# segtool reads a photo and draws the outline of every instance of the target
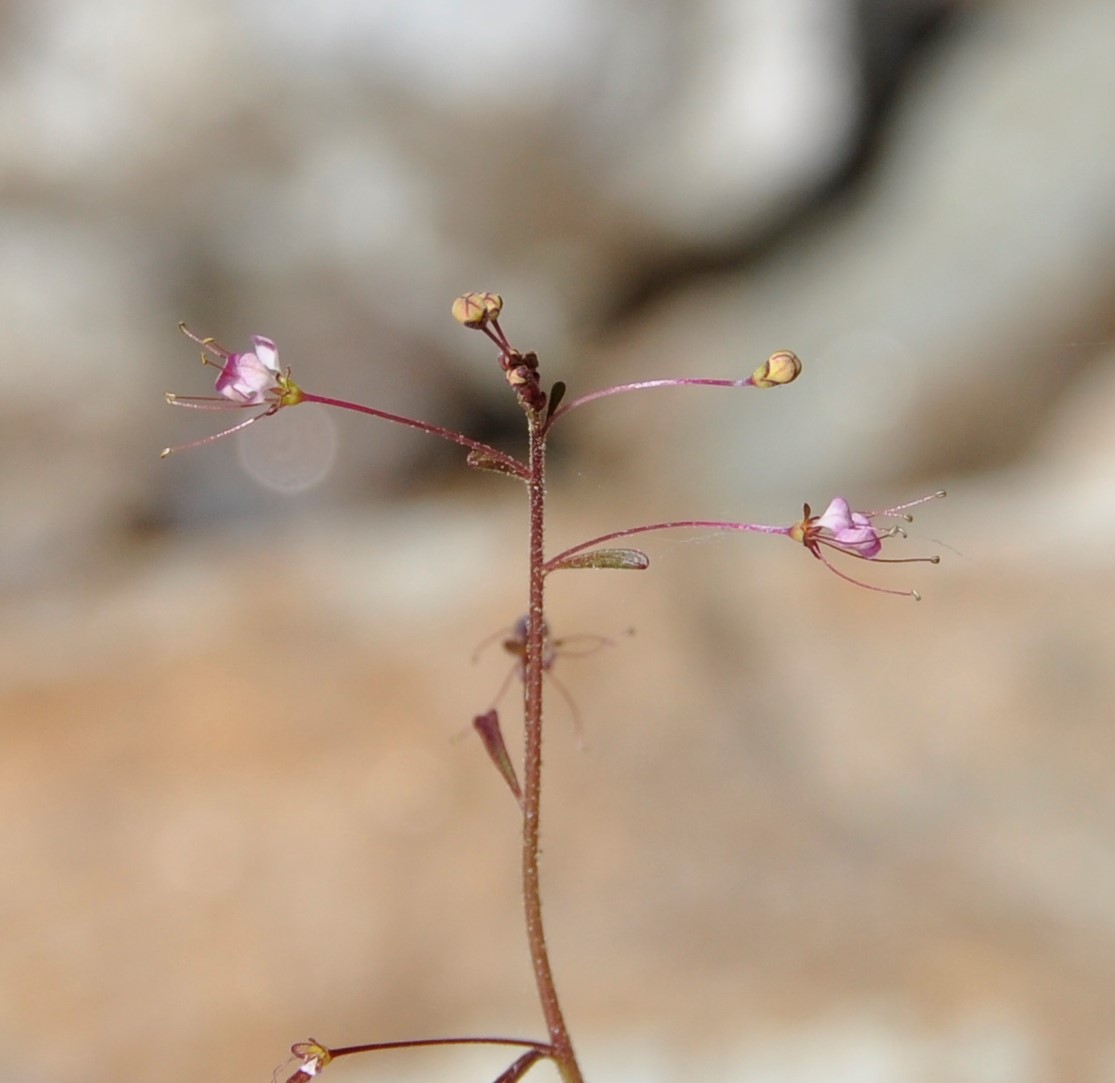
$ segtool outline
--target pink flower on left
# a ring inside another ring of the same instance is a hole
[[[215,383],[216,396],[180,396],[168,392],[166,398],[169,404],[203,410],[227,410],[259,406],[265,407],[264,411],[226,430],[179,446],[163,449],[162,456],[213,442],[275,413],[280,409],[303,402],[303,391],[293,379],[289,368],[280,369],[278,348],[272,339],[257,335],[251,337],[253,351],[232,352],[212,338],[200,338],[181,323],[180,330],[202,348],[201,363],[221,369]]]

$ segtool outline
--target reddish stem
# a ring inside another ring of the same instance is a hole
[[[547,429],[560,418],[579,406],[613,395],[640,390],[669,387],[698,386],[723,387],[741,387],[752,386],[752,379],[732,380],[731,379],[695,378],[665,378],[635,382],[606,388],[585,394],[556,409],[547,422]]]
[[[529,471],[523,463],[485,443],[474,440],[456,431],[408,417],[394,414],[368,406],[309,393],[302,392],[301,402],[312,402],[365,414],[408,427],[446,439],[490,459],[498,461],[506,467],[508,472],[525,480],[529,480]]]
[[[529,1051],[521,1056],[504,1072],[496,1079],[493,1083],[518,1083],[538,1060],[542,1059],[543,1055],[539,1050],[535,1049]]]
[[[492,1045],[522,1047],[533,1050],[544,1056],[550,1054],[550,1047],[544,1043],[523,1039],[495,1037],[448,1037],[442,1038],[402,1040],[364,1044],[345,1047],[328,1049],[329,1056],[334,1060],[341,1057],[364,1053],[409,1048],[458,1045]]]

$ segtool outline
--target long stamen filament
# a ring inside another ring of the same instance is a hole
[[[923,504],[935,499],[944,499],[947,495],[947,490],[940,490],[919,498],[882,511],[864,512],[863,514],[868,518],[890,516],[903,518],[908,522],[913,522],[912,517],[907,515],[898,516],[894,515],[907,509]]]
[[[270,409],[218,433],[209,435],[187,443],[164,448],[160,454],[160,458],[165,458],[174,453],[193,449],[197,447],[204,446],[237,432],[258,421],[273,414],[276,410]]]
[[[184,322],[179,322],[179,329],[189,338],[200,346],[203,350],[214,354],[226,361],[233,353],[212,337],[202,338],[190,330]],[[203,364],[206,360],[204,352],[202,356]]]
[[[843,572],[825,557],[819,548],[810,548],[814,555],[831,571],[840,578],[852,584],[877,592],[898,596],[911,597],[919,602],[922,596],[915,590],[901,590],[877,586],[857,579]]]
[[[172,405],[202,410],[217,411],[224,411],[242,409],[250,409],[258,407],[261,403],[239,402],[227,398],[216,396],[180,396],[168,391],[165,396],[167,402]]]

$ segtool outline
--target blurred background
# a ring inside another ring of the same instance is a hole
[[[215,433],[229,417],[166,408],[161,395],[212,392],[178,321],[242,350],[253,333],[271,336],[304,388],[413,415],[516,449],[522,424],[485,341],[451,321],[449,303],[464,289],[500,290],[510,337],[574,392],[661,375],[739,378],[783,346],[803,357],[803,379],[777,392],[656,391],[586,406],[554,431],[549,532],[551,550],[633,523],[694,516],[788,524],[838,493],[871,509],[948,488],[949,499],[920,508],[898,555],[940,555],[942,563],[865,569],[872,584],[922,592],[922,604],[850,587],[780,538],[676,535],[647,538],[649,573],[577,572],[550,580],[554,633],[611,636],[612,646],[554,667],[578,705],[588,750],[579,750],[569,707],[551,697],[543,868],[555,972],[591,1080],[954,1083],[1115,1081],[1115,631],[1112,626],[1115,450],[1115,6],[1100,0],[660,0],[492,0],[481,7],[444,0],[10,0],[0,8],[0,444],[4,454],[0,576],[0,1035],[10,1075],[34,1083],[269,1079],[291,1042],[313,1035],[330,1045],[452,1033],[541,1035],[518,914],[516,809],[466,727],[495,697],[510,659],[474,648],[524,610],[526,525],[520,485],[465,469],[455,446],[316,406],[286,411],[238,436],[159,461],[159,449]],[[492,1080],[512,1057],[476,1050],[402,1053],[329,1068],[338,1080]],[[500,702],[509,739],[517,743],[514,690]]]

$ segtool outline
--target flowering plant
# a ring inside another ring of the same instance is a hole
[[[458,323],[482,333],[497,350],[496,362],[525,417],[527,454],[521,459],[453,430],[376,408],[306,392],[279,363],[278,349],[271,339],[253,335],[252,350],[237,353],[181,327],[202,349],[202,364],[218,368],[213,398],[166,396],[171,404],[205,410],[263,409],[228,429],[164,451],[163,456],[217,440],[292,406],[310,403],[358,412],[448,440],[466,449],[468,466],[514,477],[525,484],[528,504],[529,556],[526,611],[503,644],[514,656],[523,691],[524,751],[517,766],[506,748],[496,705],[474,716],[473,727],[493,764],[515,798],[521,816],[521,885],[527,941],[547,1036],[544,1040],[490,1036],[455,1036],[383,1041],[332,1048],[312,1039],[293,1045],[294,1069],[285,1083],[306,1083],[338,1058],[382,1050],[440,1045],[495,1045],[519,1050],[514,1060],[494,1083],[515,1083],[541,1060],[552,1060],[564,1083],[582,1083],[583,1078],[553,978],[544,929],[539,869],[544,677],[552,667],[560,642],[551,640],[545,614],[545,594],[549,576],[556,571],[587,568],[642,571],[650,566],[648,554],[627,544],[635,536],[671,530],[733,531],[787,538],[799,544],[841,579],[873,591],[919,599],[916,590],[881,586],[853,578],[830,560],[825,551],[870,563],[937,562],[937,557],[894,558],[880,554],[904,534],[901,523],[910,521],[909,509],[945,494],[940,492],[879,511],[856,511],[844,497],[836,496],[819,516],[806,503],[801,520],[785,526],[735,521],[683,519],[627,526],[604,533],[547,557],[544,544],[547,445],[554,426],[575,409],[610,396],[653,389],[702,386],[767,390],[792,383],[802,372],[801,360],[790,350],[778,350],[745,378],[729,379],[683,376],[610,386],[566,401],[566,386],[560,381],[544,387],[537,354],[514,347],[499,322],[504,303],[497,293],[475,292],[458,297],[451,308]]]

